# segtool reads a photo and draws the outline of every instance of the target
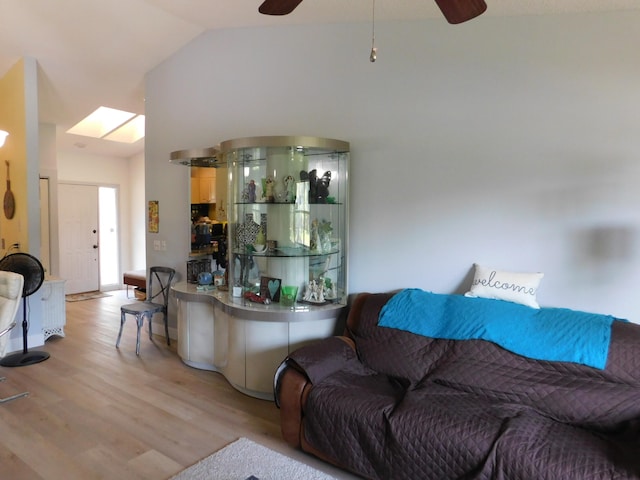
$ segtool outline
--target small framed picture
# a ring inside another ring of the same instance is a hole
[[[280,298],[281,284],[281,279],[274,278],[270,277],[261,277],[260,286],[260,296],[263,298],[268,298],[274,302],[279,302]]]
[[[148,229],[149,233],[159,233],[159,202],[154,200],[151,201],[149,201],[148,212]]]

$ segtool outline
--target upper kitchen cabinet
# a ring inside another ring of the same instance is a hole
[[[216,203],[216,169],[207,167],[191,167],[191,204],[211,204]]]

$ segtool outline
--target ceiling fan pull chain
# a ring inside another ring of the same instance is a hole
[[[377,57],[377,49],[375,46],[375,0],[372,0],[372,46],[369,59],[372,63],[376,61]]]

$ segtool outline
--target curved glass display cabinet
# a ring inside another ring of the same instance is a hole
[[[253,300],[276,304],[297,310],[307,310],[315,306],[335,304],[341,307],[347,302],[348,192],[349,144],[343,141],[313,137],[272,136],[245,138],[226,141],[220,144],[220,153],[228,167],[229,177],[229,263],[228,284],[245,297],[257,296]]]
[[[273,400],[273,376],[280,363],[292,351],[304,345],[332,335],[337,331],[339,318],[346,309],[347,300],[348,194],[349,144],[343,141],[294,136],[290,137],[258,137],[229,140],[220,144],[218,163],[226,165],[228,194],[227,286],[211,290],[199,290],[197,285],[182,282],[172,287],[178,306],[178,354],[186,365],[219,372],[239,391],[258,398]]]

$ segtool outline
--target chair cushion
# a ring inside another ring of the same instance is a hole
[[[156,303],[150,302],[136,302],[134,303],[128,304],[121,306],[121,311],[125,313],[133,314],[148,313],[153,313],[160,312],[164,311],[164,305]]]

